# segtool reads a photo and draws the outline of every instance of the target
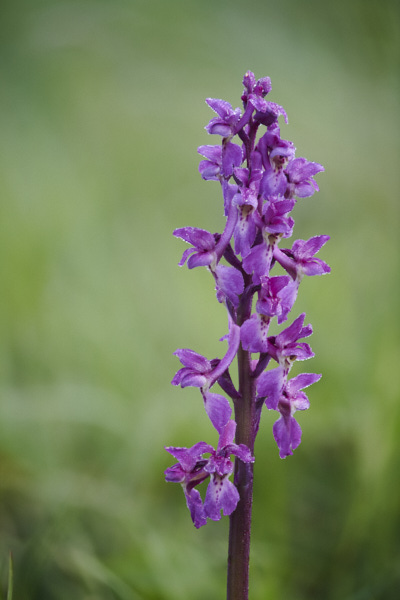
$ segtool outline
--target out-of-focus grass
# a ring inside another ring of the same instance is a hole
[[[210,357],[222,354],[226,322],[206,273],[177,268],[183,247],[170,234],[175,227],[191,225],[217,231],[223,222],[219,186],[200,181],[196,146],[212,142],[202,129],[211,116],[204,97],[223,97],[238,106],[244,70],[272,77],[272,99],[285,106],[291,123],[281,133],[296,144],[299,155],[325,164],[326,172],[318,177],[322,192],[296,205],[296,238],[328,232],[332,238],[322,255],[333,268],[331,276],[304,281],[295,314],[305,310],[315,332],[311,344],[317,356],[305,369],[323,373],[323,380],[310,391],[311,409],[300,417],[304,441],[293,457],[280,462],[271,432],[273,416],[265,412],[257,444],[252,557],[252,598],[350,600],[397,598],[400,581],[398,322],[398,43],[396,39],[397,3],[337,2],[322,7],[316,2],[229,2],[51,1],[3,3],[0,25],[1,74],[0,251],[2,292],[0,318],[0,544],[1,578],[5,595],[8,550],[15,556],[14,597],[24,600],[220,598],[224,597],[227,520],[194,531],[180,490],[163,482],[163,470],[171,463],[163,444],[190,445],[201,439],[216,442],[195,390],[172,390],[169,382],[178,365],[171,352],[186,345]]]

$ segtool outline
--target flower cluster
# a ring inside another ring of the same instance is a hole
[[[166,481],[181,483],[184,491],[187,503],[194,525],[198,528],[206,523],[208,517],[213,520],[219,520],[221,516],[221,508],[224,515],[230,515],[235,509],[239,499],[239,494],[234,484],[229,480],[229,476],[233,471],[233,464],[229,456],[234,455],[246,463],[255,461],[249,450],[244,444],[237,445],[233,441],[235,436],[236,424],[234,420],[229,419],[220,434],[217,450],[204,442],[199,442],[189,449],[178,447],[169,447],[165,449],[177,459],[178,463],[166,470]],[[205,497],[204,506],[199,492],[195,487],[209,477],[210,479]],[[209,458],[204,458],[204,454],[210,454]]]
[[[298,410],[306,410],[310,404],[303,389],[320,379],[320,375],[305,372],[289,380],[289,373],[294,362],[308,359],[314,355],[309,345],[302,340],[312,334],[311,325],[304,325],[305,313],[301,315],[277,335],[269,335],[270,322],[275,317],[279,326],[287,320],[296,300],[302,277],[329,273],[330,267],[316,255],[330,237],[323,234],[306,240],[296,239],[289,248],[280,248],[279,244],[293,235],[294,220],[291,214],[299,198],[311,197],[319,188],[313,177],[324,169],[320,164],[296,157],[293,143],[281,138],[278,119],[281,115],[287,124],[287,112],[279,105],[265,99],[272,86],[268,77],[257,80],[252,72],[246,72],[243,81],[242,108],[233,109],[227,101],[207,98],[207,103],[216,115],[206,127],[207,133],[222,137],[222,144],[200,146],[197,151],[203,157],[198,168],[203,179],[219,181],[224,202],[225,226],[222,233],[214,233],[194,227],[177,228],[173,234],[189,244],[179,264],[190,268],[205,266],[214,278],[217,300],[227,308],[229,332],[223,339],[228,340],[228,350],[223,358],[210,360],[189,349],[180,349],[175,352],[183,366],[172,379],[172,385],[192,386],[200,389],[206,412],[219,435],[217,451],[203,441],[190,448],[168,447],[167,451],[177,459],[178,463],[166,470],[166,481],[181,482],[194,525],[199,528],[208,518],[216,520],[233,512],[240,497],[235,485],[228,479],[233,470],[232,455],[246,464],[254,461],[250,448],[234,442],[236,427],[230,403],[225,396],[209,391],[216,382],[235,404],[246,401],[235,387],[229,373],[229,368],[240,347],[251,355],[250,367],[256,393],[250,401],[280,413],[272,431],[282,458],[291,455],[301,440],[301,429],[293,415]],[[210,477],[204,503],[196,486]],[[258,430],[259,415],[253,426],[254,438]],[[271,359],[277,363],[276,367],[266,370]],[[278,273],[271,276],[274,267]]]

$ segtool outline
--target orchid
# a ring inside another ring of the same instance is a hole
[[[292,237],[295,223],[292,212],[298,202],[313,195],[319,189],[314,177],[325,169],[320,164],[295,155],[294,143],[281,137],[279,118],[289,121],[282,106],[266,99],[271,90],[270,77],[257,78],[248,70],[243,79],[242,108],[234,108],[225,100],[209,98],[205,101],[216,114],[205,128],[208,133],[222,137],[221,145],[202,145],[197,149],[201,157],[199,171],[203,180],[215,182],[221,187],[225,225],[221,234],[186,226],[175,229],[174,235],[189,244],[178,264],[192,269],[205,267],[212,276],[218,301],[227,311],[227,333],[221,339],[229,346],[221,358],[208,358],[188,348],[179,348],[175,353],[182,366],[173,376],[172,385],[183,388],[192,387],[199,389],[207,417],[218,434],[217,449],[202,440],[189,448],[170,446],[165,448],[178,462],[165,470],[166,481],[181,484],[192,520],[196,528],[204,526],[208,520],[220,520],[222,515],[230,517],[227,600],[248,600],[248,577],[253,477],[254,446],[263,407],[280,415],[271,428],[281,458],[287,458],[300,445],[302,432],[294,414],[309,408],[309,400],[303,390],[320,379],[320,374],[302,373],[290,378],[293,363],[310,359],[315,355],[306,340],[313,332],[311,324],[305,324],[305,313],[292,317],[290,324],[282,328],[294,309],[303,277],[330,273],[330,266],[316,255],[329,239],[329,235],[316,235],[307,240],[296,239],[289,248],[281,247],[282,241]],[[236,357],[238,368],[237,385],[230,371]],[[207,488],[203,497],[198,488],[207,481]],[[279,328],[272,335],[274,319]]]
[[[220,135],[224,138],[227,138],[235,133],[235,127],[240,119],[241,115],[241,111],[239,108],[233,109],[231,105],[227,102],[219,99],[208,98],[206,102],[218,116],[213,118],[206,127],[207,133]]]
[[[322,375],[303,373],[290,380],[283,386],[276,409],[280,413],[280,417],[275,423],[273,427],[273,434],[279,449],[279,454],[282,459],[293,454],[293,450],[300,444],[302,432],[300,426],[292,414],[298,410],[305,410],[309,408],[309,401],[305,393],[300,390],[319,380]]]
[[[237,456],[244,463],[254,462],[254,458],[247,447],[243,444],[238,445],[234,443],[236,424],[234,420],[228,420],[221,432],[216,450],[204,442],[199,442],[190,448],[174,447],[165,447],[167,451],[179,461],[165,471],[166,481],[181,483],[193,523],[198,528],[206,523],[207,517],[215,521],[221,519],[221,509],[224,515],[230,515],[235,509],[239,500],[239,495],[235,486],[229,479],[234,467],[233,463],[230,459],[231,455]],[[210,476],[204,503],[202,501],[200,492],[195,488]],[[209,458],[205,458],[206,454],[210,454]]]
[[[243,159],[241,147],[231,142],[227,142],[224,146],[206,145],[198,147],[198,153],[207,158],[199,163],[199,172],[204,180],[222,180],[222,178],[229,179],[232,175],[235,167],[239,167]]]

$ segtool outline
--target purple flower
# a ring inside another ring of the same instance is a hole
[[[261,155],[257,152],[252,152],[252,168],[250,173],[249,168],[236,168],[234,172],[236,178],[242,184],[232,199],[232,204],[237,207],[239,215],[234,232],[235,246],[235,254],[241,254],[243,258],[248,255],[257,233],[256,216],[255,212],[258,207],[258,199],[259,187],[262,174],[261,167]]]
[[[239,271],[233,267],[222,265],[218,265],[213,272],[216,284],[216,292],[218,301],[222,303],[226,300],[230,301],[234,307],[237,307],[239,303],[239,297],[242,293],[244,289],[244,284],[243,277],[240,271]]]
[[[273,258],[273,251],[276,240],[272,235],[271,238],[267,237],[267,239],[263,238],[263,241],[255,246],[253,246],[250,252],[243,260],[243,269],[249,274],[253,274],[252,280],[255,285],[259,284],[261,276],[268,276]]]
[[[203,454],[212,452],[213,448],[204,442],[199,442],[190,448],[176,447],[165,447],[165,449],[177,459],[178,463],[165,470],[165,481],[171,482],[181,483],[185,496],[187,505],[191,515],[192,520],[196,528],[206,524],[207,520],[199,491],[194,488],[207,478],[210,474],[203,468],[207,465],[207,460],[202,458]]]
[[[290,237],[294,223],[293,219],[288,214],[294,206],[294,201],[275,198],[271,198],[268,202],[264,204],[261,218],[256,212],[255,216],[258,227],[262,234],[262,240],[260,244],[253,246],[250,252],[243,260],[243,268],[249,274],[253,273],[253,283],[258,285],[261,277],[269,274],[274,253],[275,246],[280,237]]]
[[[276,410],[284,387],[287,382],[287,377],[294,361],[297,360],[305,360],[314,356],[309,344],[297,341],[303,337],[307,337],[312,334],[312,329],[310,325],[303,327],[305,313],[302,313],[291,325],[276,336],[269,336],[267,342],[268,352],[271,357],[278,362],[279,366],[263,373],[259,377],[257,383],[257,393],[260,398],[266,398],[266,404],[268,408]]]
[[[254,353],[258,352],[263,353],[268,352],[269,345],[268,334],[269,324],[272,317],[281,315],[283,309],[280,294],[282,290],[288,284],[290,280],[288,276],[279,276],[273,277],[263,276],[261,279],[261,285],[256,306],[257,314],[254,314],[241,325],[241,340],[244,349]]]
[[[274,423],[273,430],[274,437],[280,450],[280,457],[283,458],[293,453],[292,451],[300,444],[301,438],[301,428],[293,416],[296,410],[306,410],[309,406],[309,402],[305,393],[300,390],[319,380],[321,375],[305,373],[298,375],[287,382],[287,374],[282,366],[280,366],[261,375],[257,384],[257,391],[260,397],[265,397],[265,404],[269,410],[277,410],[280,414],[280,418]]]
[[[318,235],[320,236],[315,236],[306,241],[298,239],[294,242],[292,248],[292,255],[297,267],[297,272],[309,276],[325,274],[330,272],[330,267],[325,262],[318,258],[315,258],[315,255],[330,238],[328,235]]]
[[[214,236],[209,232],[202,229],[191,227],[186,227],[184,228],[177,229],[172,233],[176,236],[193,245],[193,247],[185,250],[179,263],[179,266],[183,266],[186,261],[186,259],[189,270],[198,266],[208,266],[217,261],[217,256],[215,251],[216,247],[216,242]]]
[[[264,237],[268,235],[274,235],[285,238],[290,237],[293,231],[294,222],[293,218],[288,215],[294,206],[294,201],[271,197],[268,202],[263,205],[262,217],[259,223],[259,226],[263,233]]]
[[[261,374],[257,382],[257,392],[260,398],[265,398],[266,406],[270,409],[276,409],[281,395],[281,393],[287,379],[287,373],[281,365],[275,368]]]
[[[210,145],[203,145],[198,148],[198,152],[207,159],[200,162],[199,167],[199,172],[204,180],[221,180],[222,178],[229,179],[233,173],[235,167],[239,167],[243,160],[241,147],[231,142],[228,142],[222,146]]]
[[[286,174],[288,181],[288,185],[286,193],[287,197],[299,196],[300,198],[312,196],[315,191],[319,191],[319,188],[316,182],[314,181],[313,176],[319,172],[324,171],[324,167],[318,163],[308,161],[304,158],[299,157],[292,160],[286,168]]]
[[[269,77],[262,78],[256,81],[254,75],[251,71],[247,71],[242,82],[245,88],[241,98],[244,104],[256,110],[255,116],[255,120],[267,126],[276,121],[280,114],[284,116],[286,123],[287,121],[287,116],[283,107],[273,102],[264,100],[264,98],[271,90],[271,82]]]
[[[268,338],[268,351],[272,358],[278,362],[280,366],[289,369],[294,360],[305,360],[313,357],[315,355],[307,343],[297,341],[312,334],[312,329],[311,325],[303,326],[306,313],[302,313],[298,318],[294,320],[292,324],[276,336],[272,336]]]
[[[170,447],[165,448],[178,462],[165,471],[166,481],[181,483],[194,525],[200,528],[209,519],[216,520],[235,511],[240,495],[246,518],[232,519],[234,527],[247,527],[250,519],[251,465],[245,464],[235,471],[235,481],[231,481],[235,460],[251,464],[254,460],[251,452],[258,429],[263,406],[280,414],[272,430],[282,458],[289,456],[300,443],[302,431],[293,414],[310,406],[303,389],[320,379],[320,375],[304,373],[288,380],[293,363],[314,357],[313,349],[303,340],[312,334],[312,325],[304,325],[305,312],[275,335],[269,333],[275,317],[279,326],[288,319],[297,298],[300,283],[304,277],[328,273],[331,267],[315,256],[330,237],[324,234],[294,241],[291,248],[279,248],[281,241],[292,236],[294,223],[291,213],[298,198],[309,197],[319,188],[313,177],[324,169],[321,164],[295,157],[295,145],[290,141],[282,139],[278,118],[283,116],[287,124],[287,114],[281,105],[265,100],[271,89],[270,77],[258,79],[248,70],[243,77],[242,110],[221,99],[209,98],[205,101],[215,114],[206,127],[207,133],[222,136],[221,145],[202,145],[197,149],[201,157],[199,171],[203,179],[220,181],[225,225],[221,234],[193,227],[178,228],[173,233],[191,246],[183,252],[179,265],[187,264],[188,268],[206,267],[214,279],[217,300],[227,308],[229,332],[223,339],[229,343],[223,359],[210,359],[186,348],[175,351],[182,365],[172,379],[173,386],[198,387],[207,415],[219,435],[217,449],[201,441],[190,448]],[[236,355],[238,360],[239,386],[229,370]],[[239,543],[243,542],[244,532],[236,530],[232,538]],[[197,487],[207,479],[204,502]],[[237,440],[248,440],[249,447],[234,442],[237,427]],[[216,393],[212,387],[217,383],[226,396]],[[229,397],[234,405],[237,424],[232,417],[232,409]],[[246,411],[252,409],[252,418],[248,420]],[[272,358],[276,364],[275,368],[268,368]]]
[[[330,238],[327,234],[313,237],[306,241],[298,239],[294,242],[291,250],[281,250],[275,246],[274,251],[274,257],[289,274],[300,283],[304,275],[311,276],[325,274],[330,272],[330,267],[325,262],[318,258],[315,258],[315,255]]]
[[[228,218],[224,233],[217,242],[212,234],[205,230],[189,227],[174,230],[174,235],[193,245],[193,247],[185,250],[178,265],[183,266],[187,259],[187,264],[190,269],[201,266],[207,266],[215,279],[217,298],[220,303],[229,300],[235,308],[239,303],[239,297],[244,289],[244,284],[243,277],[240,271],[232,267],[217,264],[223,254],[225,247],[229,241],[236,223],[237,215],[236,208],[232,206]]]
[[[174,376],[171,383],[176,386],[180,385],[182,388],[189,387],[199,387],[202,394],[206,412],[217,432],[221,432],[230,418],[232,410],[228,401],[224,396],[209,391],[218,379],[228,368],[236,354],[240,343],[240,328],[236,325],[232,324],[228,340],[228,350],[222,360],[216,361],[209,361],[203,356],[189,349],[179,349],[174,353],[184,366]]]
[[[205,145],[198,147],[198,152],[208,160],[202,160],[199,164],[199,171],[201,175],[204,180],[219,180],[222,176],[222,147],[213,145]]]
[[[266,126],[270,126],[272,124],[277,121],[279,116],[283,115],[285,122],[288,123],[288,118],[286,112],[281,105],[270,101],[268,101],[259,109],[261,110],[256,110],[254,117],[255,121]]]
[[[241,100],[245,103],[252,98],[264,98],[272,89],[270,77],[266,77],[256,80],[253,72],[247,71],[243,79],[243,84],[245,88],[242,95]]]
[[[265,199],[271,196],[285,195],[287,187],[288,181],[284,170],[288,163],[294,156],[295,148],[292,142],[280,139],[280,130],[278,124],[274,123],[259,141],[257,148],[261,153],[265,170],[260,186],[260,190]]]
[[[300,446],[302,430],[293,415],[298,410],[305,410],[309,408],[309,400],[305,393],[300,390],[309,386],[320,379],[322,375],[306,373],[302,373],[288,381],[282,390],[276,410],[280,413],[280,418],[273,424],[273,434],[279,449],[280,458],[284,458],[289,455],[293,455],[293,450]]]
[[[241,341],[244,349],[254,353],[260,352],[267,352],[268,348],[268,333],[270,321],[270,318],[261,314],[254,314],[241,325]]]
[[[278,294],[280,302],[281,310],[280,314],[277,317],[278,325],[287,320],[289,312],[290,312],[296,300],[298,292],[299,284],[299,280],[290,280],[289,282]]]
[[[177,349],[174,353],[179,359],[184,366],[174,376],[172,380],[172,385],[179,385],[183,388],[188,387],[209,387],[212,380],[212,374],[213,370],[210,362],[203,356],[189,349]]]
[[[261,288],[258,294],[258,300],[256,306],[257,313],[265,315],[269,317],[280,316],[282,313],[282,291],[286,288],[290,281],[290,277],[282,275],[284,276],[277,276],[273,277],[263,276],[261,278]]]
[[[209,134],[218,134],[225,138],[235,134],[235,128],[241,117],[241,111],[239,108],[233,109],[230,103],[219,99],[207,98],[206,102],[218,116],[213,118],[205,128]]]
[[[233,471],[233,463],[230,459],[231,454],[236,456],[245,463],[249,463],[254,462],[254,458],[251,453],[248,447],[243,444],[238,445],[233,442],[236,430],[236,421],[230,420],[226,425],[220,436],[218,444],[217,451],[213,451],[207,465],[203,468],[211,474],[211,479],[207,489],[204,506],[206,516],[213,520],[220,520],[222,511],[224,515],[230,515],[235,509],[239,500],[239,494],[235,486],[228,478]]]
[[[198,528],[205,524],[208,517],[213,520],[219,520],[221,516],[221,509],[224,515],[230,515],[235,509],[239,500],[239,494],[234,484],[228,479],[233,471],[233,464],[229,456],[234,455],[245,463],[255,462],[248,447],[243,444],[238,445],[234,443],[236,424],[234,420],[229,420],[221,430],[217,450],[204,442],[199,442],[190,448],[176,447],[166,447],[165,449],[178,460],[178,463],[165,470],[165,478],[167,482],[181,483],[193,523]],[[205,497],[204,506],[199,492],[196,487],[210,476],[210,480]],[[203,454],[210,454],[210,458],[205,458]]]

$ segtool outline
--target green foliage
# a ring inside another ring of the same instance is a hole
[[[13,551],[15,599],[22,600],[216,600],[224,597],[227,536],[227,520],[194,531],[180,490],[163,482],[163,470],[171,463],[163,445],[190,445],[199,439],[216,443],[197,394],[170,388],[169,382],[179,366],[171,353],[182,344],[210,357],[225,352],[218,340],[227,329],[206,271],[178,269],[182,248],[171,230],[190,224],[218,231],[222,220],[219,186],[200,181],[196,146],[211,142],[203,129],[210,116],[204,97],[221,97],[236,102],[246,68],[272,79],[272,99],[285,106],[291,124],[282,127],[282,135],[296,144],[299,155],[323,163],[327,172],[317,177],[322,192],[301,202],[294,212],[297,237],[328,233],[332,238],[322,256],[333,268],[330,277],[304,282],[296,307],[315,328],[310,342],[316,355],[309,369],[324,376],[309,394],[312,408],[300,418],[304,440],[293,456],[281,462],[272,437],[272,414],[263,414],[256,450],[251,600],[395,600],[400,586],[400,489],[399,470],[400,409],[398,381],[398,80],[397,2],[331,2],[324,11],[316,1],[250,2],[106,0],[4,2],[0,24],[1,75],[0,116],[0,252],[2,288],[0,314],[0,564]],[[1,570],[2,593],[6,596],[7,570]]]

